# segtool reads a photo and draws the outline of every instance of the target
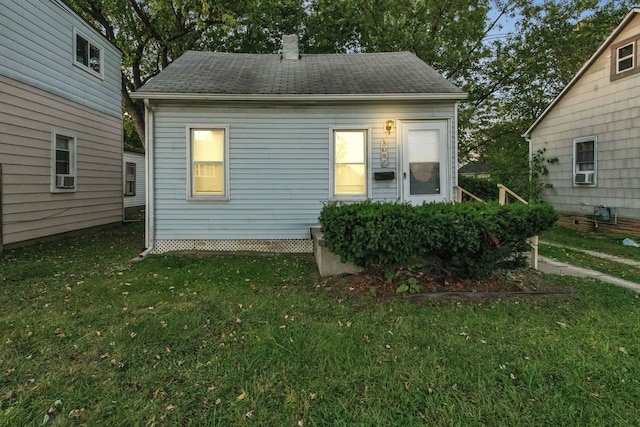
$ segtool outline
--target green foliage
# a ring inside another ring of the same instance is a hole
[[[453,274],[463,277],[479,277],[486,276],[500,266],[517,258],[519,253],[529,248],[526,239],[550,227],[557,220],[557,214],[551,206],[544,204],[514,204],[502,206],[496,203],[425,204],[415,207],[408,204],[388,203],[375,203],[369,201],[355,204],[330,203],[324,207],[319,217],[327,247],[346,261],[350,261],[361,266],[385,269],[409,266],[417,260],[436,259],[437,263]]]
[[[411,294],[417,294],[421,292],[421,286],[417,284],[417,279],[413,277],[411,277],[405,282],[403,281],[400,286],[396,289],[396,293],[403,293],[408,292]]]
[[[484,201],[496,201],[499,197],[498,181],[492,178],[481,178],[466,176],[458,176],[458,185]]]

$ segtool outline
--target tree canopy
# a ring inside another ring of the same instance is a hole
[[[606,1],[592,0],[453,0],[446,2],[432,0],[65,0],[81,15],[123,51],[122,94],[128,129],[134,128],[144,142],[144,108],[141,100],[133,100],[129,95],[188,49],[256,53],[277,53],[282,34],[298,34],[302,53],[322,53],[400,51],[411,51],[469,93],[468,99],[460,105],[459,156],[464,161],[477,158],[488,160],[503,171],[505,177],[513,176],[513,168],[528,171],[526,143],[521,135],[617,25],[633,4],[627,0]]]

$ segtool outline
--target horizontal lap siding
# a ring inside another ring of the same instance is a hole
[[[124,160],[125,166],[127,162],[136,163],[136,187],[134,196],[124,196],[124,204],[125,208],[131,207],[144,206],[146,202],[145,189],[145,159],[144,154],[126,151],[124,153]],[[123,186],[126,179],[126,168],[123,166]]]
[[[0,8],[0,17],[2,24],[0,31],[0,74],[46,91],[74,102],[115,117],[121,116],[121,74],[120,69],[121,53],[86,23],[66,8],[50,0],[23,0],[3,2]],[[104,80],[73,64],[73,48],[74,28],[102,48]]]
[[[593,214],[594,206],[603,205],[618,208],[618,216],[640,219],[640,74],[635,74],[610,82],[611,49],[606,49],[603,53],[555,106],[534,130],[531,137],[533,150],[546,148],[546,158],[558,157],[558,163],[549,165],[549,175],[546,179],[554,187],[543,191],[543,198],[561,211],[587,215]],[[573,187],[573,140],[578,137],[597,136],[597,187]],[[636,17],[612,43],[626,39],[640,32],[640,18]]]
[[[398,199],[398,177],[392,181],[373,181],[373,173],[377,171],[393,171],[397,173],[396,124],[390,135],[382,128],[387,119],[424,119],[432,117],[453,119],[453,105],[423,105],[401,106],[376,105],[371,103],[351,106],[298,106],[294,108],[284,108],[276,106],[226,106],[221,108],[184,106],[156,106],[154,114],[154,154],[155,172],[154,217],[155,239],[304,239],[309,237],[309,227],[317,223],[320,211],[329,198],[330,150],[330,128],[371,128],[369,176],[372,199],[394,201]],[[187,201],[186,125],[229,125],[229,165],[230,201]],[[388,140],[388,166],[383,169],[380,164],[380,139]]]
[[[118,118],[98,112],[13,80],[0,76],[0,161],[3,165],[3,243],[8,244],[84,228],[122,221],[122,167],[121,122]],[[73,193],[50,193],[51,173],[52,133],[55,129],[74,133],[77,138],[77,191]]]

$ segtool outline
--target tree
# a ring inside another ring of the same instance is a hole
[[[203,29],[221,25],[230,20],[229,16],[234,0],[219,0],[215,1],[199,0],[67,0],[70,6],[122,51],[122,96],[123,108],[127,113],[141,140],[144,141],[145,130],[144,121],[144,106],[141,100],[134,100],[128,94],[137,90],[150,78],[169,65],[171,61],[187,50],[201,47]]]

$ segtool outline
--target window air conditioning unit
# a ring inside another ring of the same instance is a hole
[[[574,183],[584,185],[594,184],[594,172],[592,171],[578,171],[580,172],[576,172]]]
[[[56,175],[56,188],[58,188],[71,189],[75,187],[75,178],[74,176],[64,175]]]

